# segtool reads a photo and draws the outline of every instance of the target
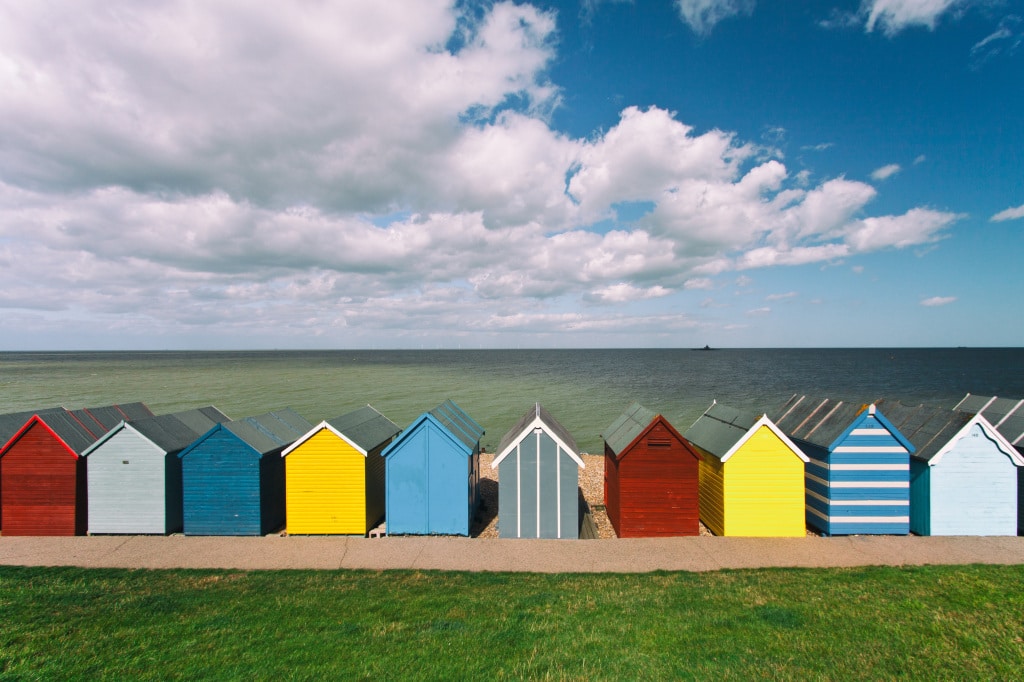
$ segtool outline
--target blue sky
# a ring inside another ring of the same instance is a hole
[[[359,0],[254,7],[241,2],[0,2],[0,293],[1,349],[322,348],[757,346],[1020,346],[1024,240],[1024,4],[1018,0],[635,0],[576,0],[524,3]]]

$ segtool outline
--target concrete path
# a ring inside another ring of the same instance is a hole
[[[876,565],[969,564],[1024,564],[1024,537],[904,537],[882,536],[771,538],[702,537],[651,539],[580,540],[521,540],[437,537],[390,537],[378,539],[316,536],[192,537],[174,536],[0,537],[0,564],[9,565],[141,568],[306,569],[400,569],[535,572],[602,572],[695,571],[765,567],[844,567]]]

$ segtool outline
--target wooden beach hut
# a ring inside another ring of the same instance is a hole
[[[64,411],[65,408],[59,407],[48,408],[32,411],[24,411],[4,414],[0,415],[0,450],[20,430],[31,417],[37,414],[45,414]],[[2,477],[3,461],[0,457],[0,531],[2,531]]]
[[[767,416],[739,410],[714,402],[682,436],[702,455],[699,474],[700,518],[715,535],[771,537],[802,536],[806,534],[804,515],[804,465],[809,459]]]
[[[90,534],[166,534],[181,530],[183,522],[181,461],[176,455],[217,424],[228,421],[228,417],[214,407],[210,406],[192,410],[142,419],[122,420],[82,453],[88,470],[88,529]]]
[[[34,413],[0,449],[0,465],[4,471],[0,479],[0,504],[4,535],[84,535],[87,530],[87,487],[86,466],[82,454],[103,432],[103,426],[90,418],[83,422],[77,415],[63,409]]]
[[[1018,499],[1017,476],[1024,459],[1008,440],[982,415],[924,406],[906,406],[899,403],[885,403],[886,414],[915,447],[911,460],[910,483],[910,528],[917,535],[1017,535]]]
[[[579,470],[585,466],[573,436],[539,403],[535,403],[502,438],[491,466],[499,472],[498,536],[505,538],[579,538],[581,521],[579,497]]]
[[[910,453],[915,449],[901,432],[882,413],[876,405],[794,395],[774,413],[773,418],[778,427],[795,442],[809,459],[805,475],[807,524],[827,535],[877,534],[904,535],[910,531]]]
[[[469,535],[478,502],[480,440],[485,430],[453,401],[448,400],[419,417],[384,450],[386,473],[386,528],[389,535],[409,534],[414,535],[436,534]]]
[[[285,462],[287,530],[289,534],[351,534],[364,535],[383,519],[385,511],[385,464],[382,452],[400,431],[398,426],[371,406],[365,407],[318,424],[282,452]]]
[[[699,535],[699,470],[702,457],[664,417],[634,402],[604,432],[604,500],[609,518],[619,537],[656,537]]]
[[[183,527],[186,535],[262,535],[281,529],[285,520],[285,502],[284,462],[280,454],[289,445],[311,429],[312,425],[293,411],[287,409],[218,424],[178,455],[182,461]]]
[[[1019,453],[1024,453],[1024,400],[967,394],[953,409],[973,414],[980,414],[986,418],[1006,440],[1012,444]],[[1018,469],[1018,534],[1024,535],[1024,504],[1019,503],[1024,497],[1024,466]]]

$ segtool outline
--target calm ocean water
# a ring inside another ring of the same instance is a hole
[[[601,433],[633,399],[664,415],[683,432],[714,399],[739,408],[770,410],[795,393],[855,400],[886,399],[951,407],[967,393],[1024,397],[1024,349],[1012,349],[727,349],[704,352],[689,349],[185,352],[0,353],[0,413],[58,405],[74,408],[140,400],[157,414],[212,404],[235,419],[289,406],[314,424],[370,403],[402,427],[446,398],[453,399],[486,429],[484,445],[493,450],[504,433],[537,400],[573,433],[583,451],[602,452]]]

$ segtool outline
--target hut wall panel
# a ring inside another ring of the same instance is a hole
[[[913,533],[924,536],[931,535],[930,521],[931,517],[931,498],[930,483],[931,467],[925,462],[916,459],[911,461],[910,494],[910,529]]]
[[[557,477],[560,464],[557,444],[551,438],[547,433],[541,433],[539,439],[539,479],[537,468],[524,479],[531,482],[537,490],[539,481],[539,532],[533,534],[534,537],[549,538],[559,538],[560,511],[558,507],[560,494],[559,483]]]
[[[644,443],[628,453],[621,463],[623,474],[621,478],[620,511],[624,532],[620,537],[641,537],[695,535],[699,534],[699,461],[688,452],[670,448],[649,448]]]
[[[465,455],[457,451],[447,435],[442,433],[432,425],[428,432],[428,532],[436,534],[469,535],[470,518],[470,500],[468,496],[471,483],[467,478],[469,470]]]
[[[383,519],[385,515],[385,496],[386,490],[385,463],[381,453],[386,443],[369,452],[364,462],[365,474],[365,523],[367,532],[377,526]]]
[[[165,533],[180,532],[183,528],[183,504],[182,461],[175,452],[164,456],[164,465]]]
[[[1018,521],[1017,525],[1018,529],[1018,535],[1024,535],[1024,505],[1021,501],[1024,497],[1024,467],[1018,467],[1017,475],[1018,479]]]
[[[428,435],[426,428],[419,428],[417,432],[409,435],[401,445],[390,453],[386,460],[386,483],[387,487],[386,504],[386,521],[388,534],[428,534],[428,453],[427,449]]]
[[[2,458],[4,471],[0,484],[3,509],[3,534],[8,536],[25,535],[67,536],[84,533],[87,516],[87,496],[79,486],[86,483],[84,466],[79,466],[76,457],[71,453],[42,426],[36,423],[26,431],[20,439],[9,448]]]
[[[620,506],[620,487],[621,473],[615,457],[610,447],[606,444],[605,448],[604,469],[604,501],[609,519],[617,534],[621,537],[621,528],[619,512]]]
[[[805,536],[804,464],[767,426],[762,426],[749,439],[725,464],[725,526],[728,535],[762,537]]]
[[[208,436],[182,459],[183,487],[184,531],[186,535],[257,535],[261,534],[260,503],[260,461],[258,454],[225,429],[219,429]]]
[[[286,505],[288,534],[366,534],[367,530],[366,496],[365,492],[366,476],[364,456],[328,429],[322,429],[285,457],[286,475]]]
[[[264,454],[259,461],[260,478],[259,485],[260,519],[259,517],[260,535],[282,530],[285,525],[285,478],[284,461],[280,454],[285,446]]]
[[[499,537],[506,538],[513,538],[520,537],[519,495],[517,486],[519,482],[518,459],[520,446],[499,463],[498,469],[499,479],[499,490],[498,503],[499,507],[498,524]]]
[[[566,452],[559,449],[558,456],[560,471],[559,481],[561,486],[559,495],[560,505],[559,515],[561,524],[560,537],[574,539],[579,537],[580,521],[581,523],[579,499],[580,495],[579,486],[579,468],[577,462]]]
[[[88,481],[89,533],[94,534],[164,534],[167,530],[167,514],[165,477],[167,456],[163,450],[135,431],[126,428],[120,430],[87,456]]]
[[[931,467],[931,504],[930,535],[1016,535],[1017,513],[1016,467],[1009,458],[999,450],[996,442],[988,438],[980,426],[975,425],[970,432],[958,440],[952,450],[944,454],[938,463]]]
[[[710,454],[705,455],[699,466],[699,502],[700,518],[712,533],[719,535],[726,535],[725,494],[725,468],[722,462]]]

